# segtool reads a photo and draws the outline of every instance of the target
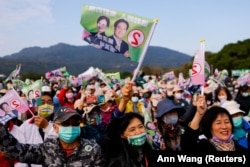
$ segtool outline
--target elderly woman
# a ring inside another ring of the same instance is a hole
[[[184,133],[181,139],[181,144],[183,151],[200,151],[204,152],[227,151],[245,151],[248,150],[236,143],[233,139],[233,123],[232,118],[229,112],[224,108],[217,106],[212,107],[207,110],[205,97],[200,95],[197,102],[197,110],[192,120],[189,124]],[[204,134],[205,138],[199,139],[200,132]]]

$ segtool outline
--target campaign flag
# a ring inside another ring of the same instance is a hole
[[[21,68],[21,64],[17,64],[19,65],[16,65],[16,67],[9,75],[5,80],[5,82],[9,80],[11,80],[17,78],[20,73]]]
[[[163,78],[167,80],[171,80],[175,79],[175,76],[174,71],[170,71],[170,72],[165,73],[163,77]]]
[[[82,35],[83,40],[96,48],[115,53],[121,54],[133,61],[138,62],[143,54],[144,49],[148,47],[148,40],[152,36],[151,29],[154,24],[154,20],[147,18],[124,12],[106,8],[89,5],[84,5],[82,11],[80,23],[84,29]]]
[[[248,73],[250,72],[246,73],[238,78],[237,81],[237,82],[240,86],[247,85],[250,81],[250,73]]]
[[[204,54],[202,50],[198,50],[195,55],[192,67],[191,81],[193,85],[204,85],[205,83],[205,72],[204,68],[205,64],[205,59]]]
[[[3,96],[0,99],[0,121],[3,125],[4,124],[10,120],[14,118],[18,117],[18,112],[23,113],[30,109],[28,107],[13,88],[12,90],[7,91],[7,93]]]
[[[120,73],[121,72],[116,72],[114,73],[105,73],[104,79],[109,78],[112,80],[112,79],[121,80]]]
[[[32,103],[36,103],[36,105],[40,105],[41,103],[41,89],[43,84],[41,79],[37,80],[33,83],[29,85],[25,86],[22,88],[22,92],[26,95],[28,101],[31,101]]]
[[[66,69],[66,67],[62,67],[48,72],[46,73],[45,74],[45,78],[48,79],[52,79],[57,80],[59,78],[65,78],[71,75],[69,73]]]

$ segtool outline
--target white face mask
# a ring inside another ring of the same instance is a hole
[[[175,98],[178,99],[182,99],[183,97],[183,93],[175,93]]]
[[[132,102],[138,102],[138,100],[139,100],[137,96],[131,98]]]
[[[227,98],[226,96],[218,96],[218,98],[222,104],[224,102],[228,99]]]
[[[178,116],[176,114],[172,114],[172,115],[163,116],[165,117],[163,119],[164,123],[168,124],[172,124],[175,125],[176,124],[178,120]]]

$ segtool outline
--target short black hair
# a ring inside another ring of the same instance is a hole
[[[4,102],[0,104],[0,109],[3,110],[3,105],[6,104],[9,106],[10,105],[6,102]]]
[[[214,122],[218,115],[225,114],[227,115],[232,126],[232,134],[233,132],[233,123],[232,118],[230,114],[226,109],[219,106],[214,106],[210,108],[209,108],[204,115],[201,121],[201,129],[204,134],[207,138],[207,139],[211,139],[213,137],[211,133],[211,130],[213,122]]]
[[[101,20],[106,20],[107,24],[107,27],[109,27],[110,21],[108,17],[104,16],[100,16],[99,18],[98,16],[97,23]]]
[[[118,24],[122,22],[126,24],[127,26],[127,31],[129,27],[129,25],[128,21],[127,21],[124,19],[118,19],[114,24],[115,29],[116,28]]]

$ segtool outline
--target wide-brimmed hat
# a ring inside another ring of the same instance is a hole
[[[83,116],[90,113],[94,108],[98,107],[100,106],[92,104],[90,105],[89,105],[83,108],[84,114],[83,112]]]
[[[161,100],[157,105],[157,113],[156,117],[158,118],[162,116],[166,113],[174,109],[181,109],[182,107],[173,103],[173,101],[169,99],[163,99],[165,100]]]
[[[239,109],[241,108],[239,108],[240,106],[236,101],[232,100],[228,101],[226,101],[220,106],[226,109],[230,114],[231,115],[238,113],[243,113],[244,115],[245,112]]]
[[[7,93],[7,89],[2,89],[1,88],[0,93],[3,94]]]

